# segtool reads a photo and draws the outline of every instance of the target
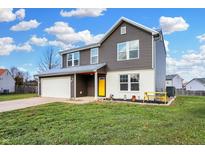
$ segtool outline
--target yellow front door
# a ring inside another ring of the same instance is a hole
[[[98,86],[98,95],[101,97],[105,97],[105,77],[99,77]]]

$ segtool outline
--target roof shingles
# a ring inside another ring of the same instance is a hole
[[[0,75],[1,77],[4,73],[5,71],[6,73],[6,69],[0,69]]]

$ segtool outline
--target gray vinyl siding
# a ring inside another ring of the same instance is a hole
[[[89,65],[90,63],[90,49],[86,49],[88,50],[84,50],[80,52],[80,65]]]
[[[67,66],[67,54],[63,54],[62,57],[62,68],[66,68]]]
[[[71,98],[75,97],[74,96],[74,75],[71,75]]]
[[[152,36],[150,33],[146,32],[143,30],[135,27],[129,24],[124,22],[103,42],[100,48],[99,55],[99,62],[101,63],[105,62],[107,65],[107,71],[112,71],[125,70],[130,69],[128,70],[145,69],[151,69],[152,67]],[[117,43],[125,42],[126,41],[130,41],[132,40],[139,40],[139,59],[128,60],[122,61],[117,61]],[[122,26],[126,26],[127,31],[125,35],[121,35],[120,32],[120,27]]]
[[[155,62],[156,60],[155,64],[156,62],[155,69],[155,80],[156,86],[155,84],[156,90],[157,91],[165,91],[165,87],[166,75],[166,51],[164,46],[164,42],[163,41],[165,40],[157,40],[155,44],[156,48],[155,53],[156,51],[156,57]]]
[[[107,71],[112,71],[125,70],[130,69],[128,70],[145,69],[152,69],[152,34],[145,31],[141,29],[135,27],[127,23],[123,22],[122,24],[117,27],[109,37],[105,40],[99,48],[99,63],[106,63],[107,65]],[[128,60],[122,61],[117,61],[117,43],[128,41],[132,41],[130,40],[139,40],[139,59]],[[80,65],[90,65],[90,49],[88,49],[80,51]],[[127,33],[125,35],[121,35],[120,32],[120,27],[122,26],[126,26]],[[65,60],[66,58],[65,53],[63,56],[63,67],[66,67],[67,60]]]

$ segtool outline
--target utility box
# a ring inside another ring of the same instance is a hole
[[[174,97],[175,95],[175,87],[171,86],[170,87],[166,87],[167,96],[170,97]]]

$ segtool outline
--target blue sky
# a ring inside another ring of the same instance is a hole
[[[91,43],[98,41],[109,28],[122,16],[126,17],[137,22],[145,25],[151,28],[159,28],[161,27],[164,32],[164,38],[168,46],[167,55],[167,73],[178,73],[187,81],[194,77],[205,77],[205,34],[205,28],[204,30],[205,20],[202,20],[202,17],[205,13],[205,9],[89,9],[76,9],[7,9],[0,9],[0,67],[9,68],[13,66],[16,66],[22,70],[29,71],[31,75],[36,73],[40,58],[49,46],[53,46],[55,50],[60,50],[64,48],[69,48]]]

